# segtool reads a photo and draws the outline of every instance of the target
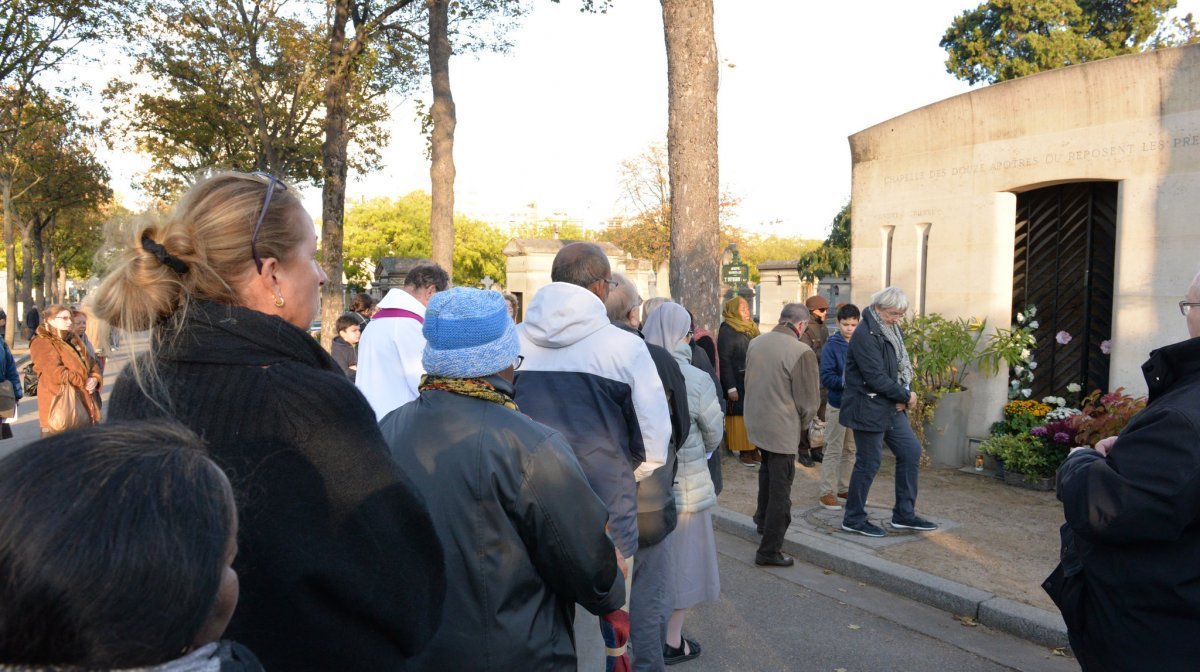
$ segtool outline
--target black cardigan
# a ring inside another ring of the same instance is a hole
[[[233,484],[239,502],[239,554],[234,565],[240,577],[241,600],[225,636],[251,648],[269,670],[397,669],[429,641],[440,623],[445,580],[442,550],[421,495],[390,457],[369,405],[312,337],[279,318],[243,308],[203,303],[194,305],[180,334],[156,334],[154,351],[172,416],[200,435]],[[116,383],[110,402],[110,420],[130,420],[163,415],[145,396],[127,369]]]

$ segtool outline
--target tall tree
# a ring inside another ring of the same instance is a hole
[[[12,182],[18,162],[11,156],[20,133],[30,121],[27,114],[30,95],[34,93],[35,82],[42,73],[56,68],[74,53],[80,44],[105,36],[115,17],[124,9],[123,0],[59,0],[51,3],[40,0],[3,0],[4,13],[0,19],[0,96],[4,101],[0,108],[0,199],[3,210],[3,240],[6,251],[8,314],[16,316],[15,231],[11,205],[14,194]],[[16,321],[15,317],[6,324],[5,338],[12,343]]]
[[[669,111],[667,136],[671,195],[671,253],[670,286],[672,297],[692,311],[698,326],[714,332],[719,320],[719,187],[717,123],[718,64],[713,19],[713,0],[661,0],[667,57]]]
[[[449,31],[449,0],[426,0],[429,25],[428,49],[433,100],[430,111],[431,124],[430,165],[432,212],[430,223],[433,261],[446,269],[453,269],[454,215],[454,184],[456,173],[453,157],[454,132],[457,124],[456,113],[450,82],[449,63],[452,52]]]
[[[955,18],[939,44],[949,53],[946,63],[948,73],[971,84],[982,82],[993,83],[1065,66],[1158,47],[1196,41],[1197,37],[1191,15],[1171,21],[1167,15],[1176,5],[1176,0],[1042,0],[1038,2],[1015,0],[989,0]]]
[[[127,49],[135,65],[130,76],[112,81],[106,90],[109,112],[122,120],[125,132],[153,163],[143,187],[161,200],[168,200],[199,173],[213,166],[265,171],[297,181],[318,184],[322,177],[323,98],[321,93],[329,50],[321,45],[328,29],[324,17],[307,14],[305,5],[285,7],[284,0],[140,0],[139,10],[126,27]],[[359,142],[347,162],[358,170],[376,168],[388,136],[384,124],[390,115],[384,97],[390,85],[385,74],[374,70],[378,60],[368,57],[347,102],[348,129]]]
[[[322,290],[322,343],[327,346],[335,335],[334,325],[344,306],[344,285],[342,279],[344,219],[348,145],[351,139],[348,126],[349,98],[365,68],[364,60],[373,56],[386,65],[383,71],[391,75],[385,81],[395,86],[412,80],[398,76],[418,73],[423,59],[418,59],[419,33],[413,27],[420,5],[414,0],[395,0],[378,5],[352,0],[330,0],[331,19],[327,42],[328,56],[323,100],[325,111],[322,153],[322,264],[329,278]]]

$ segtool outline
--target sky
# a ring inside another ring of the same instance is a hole
[[[937,45],[954,16],[977,4],[971,0],[849,0],[838,3],[810,3],[791,0],[715,0],[715,25],[720,71],[718,107],[720,179],[723,190],[740,199],[734,219],[744,230],[823,239],[835,214],[850,196],[850,160],[848,136],[906,112],[970,90],[945,71],[946,52]],[[456,211],[495,223],[564,216],[594,227],[627,208],[620,185],[620,162],[638,156],[654,143],[665,143],[667,116],[666,60],[660,4],[651,0],[615,0],[607,14],[581,14],[577,0],[535,0],[532,11],[510,35],[510,52],[456,55],[449,66],[458,119],[454,147]],[[428,163],[413,101],[396,100],[384,167],[369,175],[352,175],[347,192],[348,204],[380,196],[399,197],[414,190],[429,190]],[[137,206],[141,196],[129,186],[145,162],[127,154],[103,154],[114,172],[114,187],[125,202]],[[320,214],[320,190],[305,189],[305,201],[315,218]],[[1180,0],[1178,9],[1200,13],[1200,0]]]

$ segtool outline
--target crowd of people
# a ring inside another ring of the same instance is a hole
[[[362,294],[338,321],[331,353],[308,334],[324,282],[311,218],[290,185],[270,175],[225,172],[198,181],[165,220],[143,224],[113,259],[89,306],[98,320],[128,332],[150,331],[149,345],[124,368],[110,393],[106,422],[97,427],[104,358],[86,336],[86,316],[62,304],[46,308],[31,344],[43,437],[0,464],[0,669],[305,670],[353,669],[474,670],[660,670],[701,656],[701,643],[684,632],[688,610],[721,596],[712,515],[722,488],[719,452],[725,446],[758,471],[756,565],[787,567],[795,561],[783,552],[796,467],[821,463],[821,507],[844,511],[842,530],[874,538],[888,534],[866,518],[865,504],[886,443],[897,459],[891,529],[937,530],[916,512],[919,447],[906,417],[914,402],[912,366],[898,327],[908,300],[895,286],[876,292],[866,308],[838,305],[831,336],[824,297],[783,306],[776,327],[761,334],[742,296],[728,299],[717,339],[697,327],[686,307],[668,300],[645,301],[595,243],[567,243],[553,259],[551,279],[525,306],[502,292],[450,286],[448,272],[434,264],[419,265],[378,303]],[[1120,508],[1154,511],[1162,493],[1129,485],[1139,469],[1154,470],[1128,442],[1149,441],[1156,416],[1146,431],[1071,454],[1060,479],[1071,548],[1052,588],[1080,647],[1120,655],[1137,636],[1163,644],[1186,627],[1118,636],[1077,613],[1080,599],[1103,600],[1072,577],[1129,561],[1122,543],[1132,535],[1165,541],[1193,520],[1172,508],[1157,526],[1133,527],[1141,518]],[[1170,431],[1195,430],[1195,413],[1179,406],[1194,390],[1194,377],[1175,383],[1186,348],[1159,351],[1150,408],[1179,416]],[[1176,470],[1189,497],[1196,471],[1190,457]],[[22,394],[5,346],[5,378]],[[82,419],[62,427],[73,409]]]

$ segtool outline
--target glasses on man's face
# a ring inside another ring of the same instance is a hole
[[[514,371],[520,368],[525,357],[519,354],[512,364],[512,368]]]
[[[1200,302],[1190,302],[1183,300],[1178,303],[1182,315],[1186,317],[1189,313],[1192,307],[1196,306],[1200,306]]]
[[[597,278],[593,280],[593,282],[604,281],[608,286],[609,290],[614,290],[617,286],[617,282],[609,278]]]
[[[267,182],[263,203],[252,234],[251,245],[252,256],[259,274],[262,270],[263,263],[256,249],[256,242],[257,236],[263,222],[274,192],[276,186],[286,191],[288,187],[282,180],[268,173],[260,171],[254,171],[251,175],[258,177],[266,178]]]

